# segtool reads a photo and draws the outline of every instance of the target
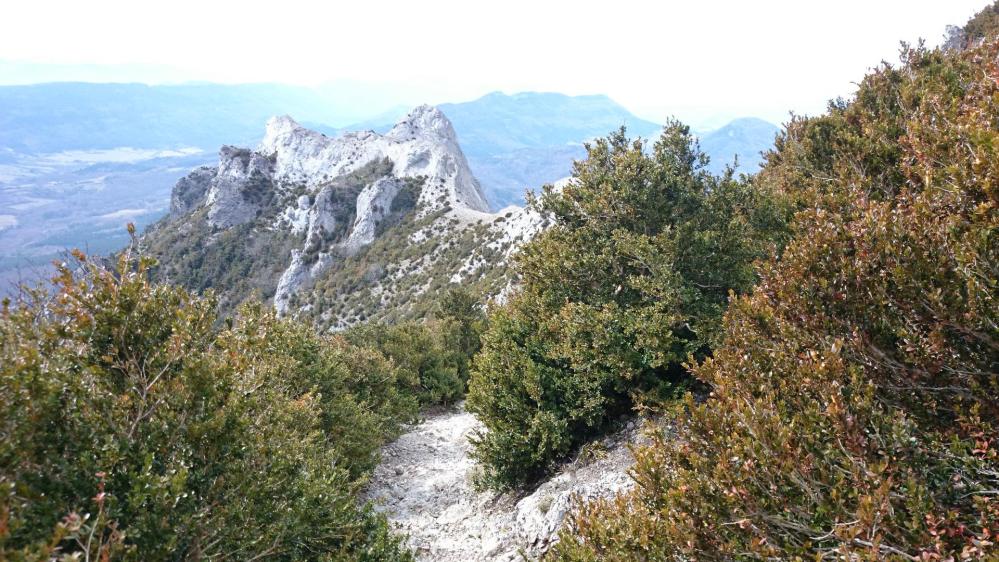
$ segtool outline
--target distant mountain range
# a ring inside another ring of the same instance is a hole
[[[657,138],[662,125],[639,118],[608,97],[603,95],[569,96],[563,94],[529,92],[510,95],[495,92],[469,102],[439,104],[439,108],[452,122],[471,168],[482,185],[488,199],[495,209],[523,203],[525,191],[570,175],[573,160],[585,157],[584,142],[607,134],[625,125],[630,135],[651,139]],[[711,158],[710,170],[720,172],[738,156],[739,171],[754,173],[762,159],[759,153],[772,145],[779,127],[757,118],[742,118],[701,136],[701,147]],[[342,129],[386,132],[407,109],[400,108]],[[334,136],[342,130],[306,123],[318,130]]]
[[[718,129],[701,136],[700,141],[701,149],[712,158],[709,169],[717,173],[721,172],[725,166],[733,163],[738,159],[738,171],[749,173],[755,172],[763,160],[761,152],[772,146],[779,128],[773,124],[757,118],[742,118],[737,119]]]
[[[209,151],[222,144],[255,146],[262,126],[271,116],[288,114],[312,129],[334,136],[345,130],[372,130],[383,133],[412,108],[400,106],[374,114],[352,109],[362,105],[348,93],[331,88],[310,88],[273,84],[218,85],[210,84],[157,85],[69,82],[0,87],[0,150],[37,155],[73,150],[96,150],[122,148],[167,149],[194,147]],[[625,126],[634,136],[655,137],[662,125],[639,118],[604,95],[569,96],[564,94],[527,92],[510,95],[495,92],[471,101],[438,105],[453,123],[471,165],[494,209],[523,202],[524,191],[569,175],[572,161],[586,156],[582,143]],[[771,145],[778,127],[756,118],[739,119],[702,136],[702,146],[713,159],[712,169],[719,171],[738,153],[742,171],[754,171],[760,159],[758,153]]]
[[[601,95],[571,96],[554,93],[524,93],[509,95],[496,92],[467,103],[442,104],[438,106],[452,121],[472,168],[495,207],[522,203],[524,191],[569,175],[572,161],[585,155],[582,142],[603,135],[624,126],[635,136],[655,135],[661,126],[639,118],[609,98]]]
[[[139,84],[100,84],[80,82],[0,87],[0,287],[18,271],[46,264],[64,248],[76,246],[100,253],[112,250],[125,242],[124,223],[150,224],[167,213],[171,187],[178,176],[196,166],[216,163],[218,145],[258,146],[265,123],[272,116],[289,114],[308,128],[336,138],[346,131],[373,130],[384,134],[413,108],[403,107],[373,110],[382,100],[357,101],[358,92],[267,84],[228,85],[198,84],[151,86]],[[511,95],[496,92],[468,102],[438,105],[452,123],[469,165],[492,211],[523,202],[524,192],[570,175],[573,160],[585,157],[584,142],[625,126],[632,135],[655,138],[661,125],[639,118],[606,96],[570,96],[554,93],[523,93]],[[712,169],[719,170],[738,153],[741,171],[754,172],[761,152],[772,144],[777,127],[756,119],[741,119],[701,136],[702,147],[713,158]]]
[[[601,95],[571,96],[555,93],[522,93],[511,95],[494,92],[471,102],[442,104],[438,106],[453,122],[458,124],[459,141],[474,148],[479,154],[484,156],[521,149],[574,144],[578,144],[581,140],[604,134],[625,125],[633,134],[644,136],[658,132],[660,125],[638,118],[608,97]]]

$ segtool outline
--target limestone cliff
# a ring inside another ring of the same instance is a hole
[[[223,308],[230,308],[251,296],[268,300],[280,313],[311,318],[323,327],[337,329],[372,318],[392,319],[423,314],[436,293],[450,283],[472,284],[485,293],[497,294],[509,284],[506,265],[512,251],[542,227],[539,215],[513,206],[493,215],[461,149],[450,121],[434,106],[418,106],[383,136],[370,131],[351,132],[332,137],[304,128],[287,115],[270,119],[259,147],[252,149],[223,146],[216,167],[199,167],[178,182],[172,194],[171,214],[144,236],[148,249],[160,258],[162,276],[195,289],[213,289],[222,294]]]

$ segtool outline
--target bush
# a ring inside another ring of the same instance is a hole
[[[472,359],[481,350],[481,336],[484,328],[485,314],[478,299],[469,291],[460,287],[452,286],[441,298],[434,316],[440,323],[445,347],[450,350],[457,367],[458,375],[464,386],[469,381]]]
[[[944,48],[961,49],[978,44],[987,38],[996,36],[999,32],[999,2],[996,2],[982,10],[974,16],[962,27],[949,26],[947,40]]]
[[[422,404],[454,403],[464,395],[464,382],[460,379],[457,365],[444,347],[438,326],[411,321],[397,324],[370,323],[360,325],[346,332],[346,337],[355,345],[377,350],[386,356],[415,383],[415,389]]]
[[[441,301],[436,318],[420,322],[413,321],[390,324],[373,323],[360,325],[346,332],[346,338],[356,346],[369,348],[391,360],[413,387],[413,391],[425,405],[454,403],[464,397],[470,361],[479,348],[479,336],[483,315],[476,300],[467,292],[458,288],[451,288]]]
[[[217,330],[215,300],[147,281],[151,261],[123,256],[112,271],[90,264],[79,254],[86,275],[75,275],[68,266],[61,267],[54,294],[36,291],[16,307],[5,302],[0,320],[0,489],[0,560],[44,560],[77,555],[94,559],[159,560],[233,558],[356,560],[408,560],[383,518],[358,505],[356,493],[363,471],[372,465],[376,448],[415,412],[415,399],[400,390],[389,362],[338,340],[322,340],[307,329],[251,307],[229,326]]]
[[[583,442],[606,427],[608,421],[629,410],[640,392],[668,396],[683,379],[681,364],[690,354],[703,358],[718,339],[721,317],[730,291],[743,292],[755,283],[752,261],[773,252],[781,230],[782,210],[767,197],[730,173],[715,178],[703,169],[707,163],[685,125],[671,122],[648,156],[640,141],[629,142],[623,130],[588,147],[588,159],[576,164],[573,181],[560,192],[548,185],[536,207],[551,218],[554,225],[522,248],[516,262],[523,285],[491,320],[469,384],[469,408],[479,415],[487,431],[474,439],[474,454],[484,467],[484,484],[500,488],[527,484],[545,474]]]
[[[826,116],[791,123],[759,178],[798,203],[794,239],[780,259],[763,266],[761,283],[750,296],[739,298],[726,315],[724,344],[693,372],[714,389],[706,404],[686,403],[687,414],[677,416],[678,438],[661,437],[639,454],[634,473],[638,486],[630,495],[584,507],[551,557],[558,560],[727,560],[736,559],[827,560],[916,560],[997,559],[999,553],[999,348],[999,190],[999,42],[960,54],[907,50],[902,68],[882,67],[864,80],[853,103],[835,103]]]

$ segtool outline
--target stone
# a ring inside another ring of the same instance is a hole
[[[403,208],[415,207],[416,218],[435,217],[398,244],[413,244],[437,238],[442,250],[474,228],[481,241],[456,260],[451,257],[443,269],[435,262],[443,251],[398,263],[376,264],[365,273],[365,289],[371,293],[366,302],[391,303],[397,291],[408,291],[413,299],[439,279],[413,284],[406,279],[429,271],[454,284],[477,278],[481,270],[509,259],[513,252],[547,225],[547,219],[532,209],[510,207],[491,214],[484,195],[470,169],[450,121],[438,108],[422,105],[414,109],[383,136],[372,131],[348,132],[333,138],[303,127],[288,115],[269,119],[261,143],[254,149],[225,146],[220,149],[218,166],[197,168],[178,181],[172,193],[170,220],[179,232],[196,230],[184,222],[202,215],[210,228],[200,247],[209,247],[222,231],[257,221],[243,238],[248,243],[276,239],[294,241],[279,248],[288,255],[270,257],[284,266],[273,271],[273,306],[281,316],[312,312],[308,291],[328,275],[337,263],[362,251],[392,227],[385,221],[402,219],[393,209],[394,202],[405,189],[408,198]],[[352,310],[324,320],[331,330],[344,329],[366,318],[368,310]],[[363,169],[371,174],[362,178],[363,185],[337,183],[346,176]],[[500,303],[513,287],[513,278],[497,296]]]
[[[483,426],[459,405],[456,409],[429,416],[424,422],[413,426],[383,450],[383,462],[376,471],[364,495],[405,535],[420,562],[494,562],[520,559],[520,551],[537,558],[557,540],[558,531],[573,508],[575,496],[590,499],[609,496],[631,488],[634,484],[627,472],[634,461],[629,445],[645,439],[635,432],[623,433],[613,440],[614,444],[602,458],[589,462],[577,461],[567,466],[527,496],[521,498],[511,494],[498,495],[475,490],[471,477],[475,469],[468,438]],[[387,490],[397,490],[405,498],[392,507],[379,501]]]

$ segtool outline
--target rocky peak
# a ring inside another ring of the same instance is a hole
[[[243,226],[241,233],[256,251],[271,252],[269,265],[256,273],[255,284],[271,294],[278,313],[309,313],[310,292],[319,282],[330,288],[332,276],[350,277],[342,263],[359,255],[382,235],[398,237],[397,245],[426,245],[428,254],[417,259],[392,247],[390,262],[373,264],[389,273],[370,281],[371,299],[390,299],[398,291],[415,300],[432,283],[407,281],[414,276],[446,280],[455,274],[453,263],[469,262],[458,277],[478,278],[492,266],[491,258],[466,256],[480,249],[500,256],[519,236],[505,232],[523,223],[511,213],[509,226],[488,211],[488,205],[460,147],[452,124],[438,108],[425,105],[415,108],[384,136],[368,130],[331,137],[303,127],[287,115],[269,119],[263,138],[257,149],[222,147],[218,166],[197,169],[178,182],[173,192],[171,219],[179,230],[200,210],[203,222],[202,239],[190,241],[190,252],[212,253],[215,240],[228,240],[226,231]],[[367,302],[344,296],[336,305],[343,316],[321,316],[331,309],[319,308],[313,313],[331,326],[345,326],[359,319]],[[466,249],[456,241],[470,235],[483,241]],[[406,218],[409,231],[392,229]]]
[[[247,149],[228,146],[223,146],[219,154],[219,165],[207,193],[208,219],[213,226],[226,228],[247,222],[256,216],[261,207],[261,200],[266,192],[272,191],[273,162],[263,154]]]
[[[211,187],[218,171],[218,167],[200,166],[178,181],[172,191],[171,196],[170,215],[174,217],[188,213],[204,203],[208,191]]]
[[[289,139],[295,136],[308,136],[312,132],[298,124],[294,119],[287,115],[273,117],[268,120],[265,127],[265,134],[260,146],[261,152],[268,153],[274,152],[281,146],[287,143]]]
[[[424,104],[413,109],[403,120],[398,123],[387,133],[385,137],[402,142],[418,138],[425,138],[457,144],[457,136],[449,119],[436,107]]]
[[[266,132],[258,151],[275,159],[274,178],[277,183],[303,184],[312,188],[317,188],[332,179],[352,172],[373,161],[387,158],[393,162],[395,177],[424,177],[428,181],[420,199],[424,213],[446,206],[460,210],[465,208],[477,211],[488,211],[488,205],[477,181],[472,175],[451,123],[439,109],[425,104],[414,109],[387,134],[380,135],[370,131],[345,134],[335,138],[304,128],[288,116],[273,117],[267,124]]]

